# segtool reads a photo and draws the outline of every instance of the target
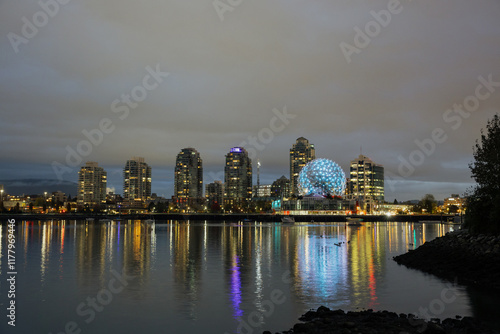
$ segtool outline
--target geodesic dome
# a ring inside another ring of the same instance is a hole
[[[299,192],[303,195],[318,195],[325,196],[330,193],[333,196],[342,196],[346,188],[346,178],[344,173],[340,166],[332,160],[326,159],[315,159],[304,166],[300,172],[298,178],[298,186]]]

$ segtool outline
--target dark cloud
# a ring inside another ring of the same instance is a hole
[[[67,144],[74,149],[85,138],[81,131],[96,129],[103,118],[109,118],[114,128],[83,160],[93,160],[116,172],[109,181],[121,192],[120,168],[130,156],[144,156],[153,167],[154,192],[171,196],[175,155],[184,147],[196,147],[205,162],[205,181],[222,170],[225,153],[269,126],[275,107],[297,116],[258,153],[262,163],[261,180],[268,182],[288,173],[288,151],[297,137],[304,136],[316,145],[317,156],[335,159],[346,171],[350,161],[362,151],[397,176],[401,157],[407,159],[418,147],[415,142],[431,138],[433,129],[442,128],[447,137],[413,172],[387,189],[387,198],[412,199],[431,191],[439,198],[453,192],[462,193],[471,182],[467,164],[472,158],[472,145],[489,118],[500,109],[500,92],[495,92],[455,130],[442,118],[446,110],[475,92],[479,75],[500,81],[498,62],[500,54],[500,4],[495,0],[420,2],[401,1],[402,9],[359,54],[353,54],[351,63],[347,62],[339,45],[343,42],[354,45],[355,27],[364,28],[366,23],[375,19],[370,12],[387,9],[388,1],[244,1],[220,21],[211,1],[100,1],[72,2],[59,8],[59,12],[15,53],[7,37],[9,33],[21,34],[24,16],[30,20],[41,8],[37,1],[0,2],[0,93],[1,179],[26,178],[34,172],[53,179],[52,161],[65,162]],[[142,84],[149,67],[155,67],[171,74],[142,101],[122,120],[112,109],[113,102]],[[76,181],[76,167],[63,178]]]

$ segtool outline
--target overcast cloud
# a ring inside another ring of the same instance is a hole
[[[202,154],[206,183],[222,173],[225,153],[269,126],[276,109],[296,116],[257,154],[261,162],[261,183],[270,183],[282,175],[289,177],[289,150],[299,136],[304,136],[315,144],[317,157],[334,159],[348,172],[349,161],[357,157],[360,151],[385,167],[390,179],[386,187],[386,200],[417,199],[430,192],[440,199],[452,193],[463,193],[472,182],[468,165],[472,158],[472,148],[486,122],[500,109],[500,87],[496,86],[488,96],[467,119],[450,112],[447,123],[443,117],[446,111],[476,92],[479,77],[500,83],[500,2],[496,0],[477,0],[401,1],[398,14],[391,15],[390,22],[348,61],[340,48],[342,42],[355,46],[355,27],[361,28],[374,19],[370,11],[386,10],[391,1],[381,0],[308,1],[288,0],[244,0],[220,19],[212,0],[86,1],[73,0],[63,5],[26,43],[16,44],[9,41],[9,32],[23,37],[23,16],[33,24],[33,15],[42,10],[38,1],[0,0],[0,180],[32,177],[57,178],[51,165],[55,161],[66,165],[67,145],[75,149],[85,137],[81,131],[96,129],[103,118],[110,119],[114,128],[82,161],[96,161],[108,170],[110,186],[121,192],[121,172],[126,160],[133,156],[143,156],[153,168],[153,192],[170,197],[173,193],[172,181],[175,157],[183,147],[194,147]],[[149,70],[157,68],[170,74],[121,120],[123,113],[113,112],[112,103],[142,84]],[[400,157],[407,159],[417,147],[415,141],[429,139],[435,128],[441,128],[447,138],[409,174],[401,175]],[[64,180],[76,181],[78,167],[64,174]]]

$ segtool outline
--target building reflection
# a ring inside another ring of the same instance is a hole
[[[350,293],[350,300],[353,307],[375,308],[378,304],[377,288],[377,284],[385,270],[387,258],[386,254],[385,241],[386,235],[380,232],[379,226],[365,226],[353,229],[347,228],[346,234],[349,240],[346,250],[348,257],[349,269],[348,267],[349,277],[349,281],[351,286]]]
[[[206,231],[201,230],[199,226],[193,226],[188,223],[174,223],[169,226],[170,230],[170,241],[172,249],[171,251],[173,271],[175,300],[183,302],[179,305],[181,313],[187,315],[191,319],[196,319],[196,306],[201,294],[201,285],[203,269],[203,253]]]
[[[106,225],[100,224],[96,222],[84,222],[75,229],[74,241],[76,264],[77,281],[80,286],[88,287],[103,286],[106,284],[108,263],[109,255],[107,258],[106,254],[110,254],[113,250],[108,247],[106,240],[111,232]]]
[[[442,224],[378,223],[352,228],[343,224],[299,224],[288,226],[280,224],[260,223],[245,224],[237,223],[209,224],[205,223],[171,222],[162,226],[158,236],[155,227],[139,221],[106,222],[62,221],[24,222],[18,226],[16,250],[24,253],[18,265],[39,267],[42,286],[55,271],[61,279],[71,273],[74,265],[77,285],[94,292],[108,284],[111,269],[136,278],[129,281],[126,290],[134,292],[133,298],[143,298],[143,294],[165,286],[172,287],[172,295],[159,296],[158,299],[173,300],[179,312],[195,320],[205,292],[216,287],[222,289],[225,301],[234,319],[239,319],[255,311],[265,312],[264,305],[272,290],[278,288],[286,293],[287,305],[297,315],[304,309],[321,305],[345,307],[377,308],[380,297],[380,282],[385,281],[390,254],[403,253],[438,235],[443,235],[453,228]],[[5,265],[6,228],[0,225],[0,265]],[[172,277],[174,285],[154,282],[151,269],[164,274],[158,281]],[[311,299],[319,305],[310,305]],[[282,280],[285,273],[289,281]],[[288,269],[289,275],[282,271]]]
[[[302,226],[298,225],[293,232],[293,240],[287,243],[294,247],[292,249],[293,259],[290,263],[292,283],[295,297],[300,301],[304,302],[312,298],[320,303],[324,304],[336,299],[340,296],[339,290],[342,290],[346,283],[348,270],[348,260],[345,246],[341,246],[343,241],[341,227],[333,225],[315,226]]]
[[[224,266],[224,277],[226,292],[230,301],[232,309],[232,314],[235,319],[240,319],[243,315],[243,296],[250,287],[251,283],[252,269],[252,240],[255,236],[250,232],[248,228],[240,224],[231,224],[221,230],[222,236],[221,240],[222,252],[222,259]]]
[[[129,281],[127,287],[129,289],[134,289],[137,287],[142,287],[146,285],[148,281],[151,267],[151,259],[152,255],[151,244],[151,240],[155,240],[155,228],[153,225],[147,224],[139,220],[128,221],[120,230],[120,236],[117,235],[116,238],[120,237],[123,240],[121,253],[122,259],[122,271],[125,275],[135,277],[135,278]]]

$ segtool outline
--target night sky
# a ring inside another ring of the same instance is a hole
[[[411,200],[432,192],[439,200],[453,193],[463,194],[472,183],[468,163],[472,161],[472,148],[486,122],[500,109],[500,2],[496,0],[443,0],[437,1],[357,0],[319,1],[277,0],[153,0],[145,1],[117,0],[100,1],[60,0],[24,1],[0,0],[0,180],[30,178],[76,180],[79,167],[87,161],[96,161],[108,171],[108,186],[122,193],[122,170],[126,160],[134,156],[143,156],[153,169],[153,192],[169,197],[173,195],[174,161],[181,148],[195,147],[204,161],[204,183],[223,178],[224,157],[232,147],[246,143],[245,147],[256,152],[261,162],[261,183],[271,183],[282,175],[289,177],[289,150],[299,136],[303,136],[316,146],[316,157],[333,159],[348,173],[349,162],[362,153],[386,168],[386,200]],[[83,152],[67,160],[68,149]],[[89,147],[85,133],[94,141]],[[254,184],[256,180],[256,162],[254,158]]]

